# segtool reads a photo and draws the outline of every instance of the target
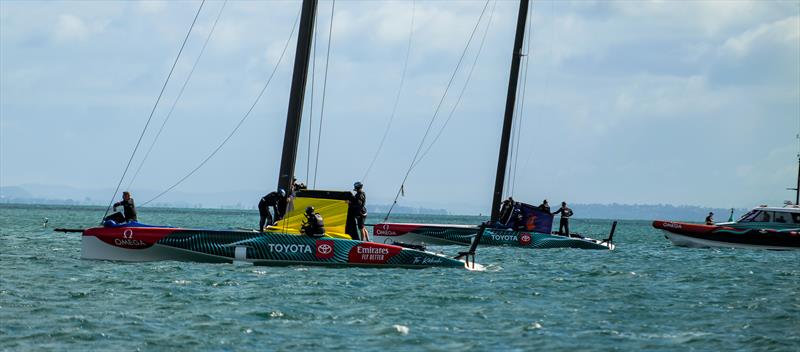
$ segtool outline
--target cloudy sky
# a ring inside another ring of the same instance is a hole
[[[581,203],[659,203],[746,207],[794,198],[786,189],[796,182],[800,126],[800,1],[533,1],[527,72],[520,80],[524,92],[513,195],[534,204],[544,198]],[[413,17],[413,33],[405,83],[387,140],[365,182],[370,202],[391,203],[477,21],[481,22],[425,143],[442,134],[409,175],[401,205],[445,206],[457,212],[489,212],[518,2],[510,1],[355,1],[339,0],[335,5],[324,111],[321,107],[326,48],[331,20],[331,1],[319,2],[313,112],[308,92],[297,169],[298,178],[313,184],[320,116],[323,120],[315,188],[346,189],[364,176],[385,131],[399,86]],[[119,179],[198,8],[200,1],[89,1],[45,2],[0,0],[0,186],[39,184],[113,190]],[[143,201],[187,174],[222,142],[250,108],[276,64],[277,73],[253,111],[219,153],[174,191],[193,193],[253,191],[252,201],[276,186],[295,43],[292,37],[286,56],[279,60],[301,5],[295,1],[227,1],[206,1],[131,168],[134,173],[172,106],[219,13],[220,19],[190,81],[136,179],[122,183]],[[474,61],[474,72],[447,126],[442,130]],[[479,44],[485,32],[487,36],[476,62]]]

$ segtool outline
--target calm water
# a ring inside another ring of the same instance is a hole
[[[51,227],[82,227],[96,223],[103,210],[84,208],[0,205],[0,350],[253,350],[294,350],[312,348],[359,350],[544,350],[563,351],[588,350],[769,350],[800,351],[800,252],[675,248],[644,221],[622,221],[616,234],[618,249],[614,252],[561,249],[536,251],[510,248],[481,248],[477,260],[489,267],[485,272],[439,269],[340,269],[293,267],[282,268],[172,262],[124,263],[80,260],[80,235],[53,233]],[[239,211],[142,209],[138,212],[143,222],[209,228],[256,227],[257,214]],[[572,226],[581,232],[605,233],[610,221],[574,220]],[[478,222],[470,217],[398,216],[396,221]],[[437,251],[454,253],[459,247],[437,247]],[[42,229],[43,217],[49,217],[50,228]]]

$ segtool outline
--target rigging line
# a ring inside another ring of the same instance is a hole
[[[415,15],[416,0],[412,0],[412,6],[410,28],[405,59],[402,70],[400,82],[389,119],[378,147],[364,175],[360,181],[365,182],[369,174],[383,147],[389,132],[398,107],[405,80],[409,60],[412,44],[412,40],[414,31]]]
[[[322,98],[320,110],[320,117],[316,150],[314,174],[314,181],[313,188],[316,188],[316,184],[317,178],[320,149],[322,129],[326,96],[326,92],[328,72],[329,65],[330,51],[334,18],[335,0],[332,0],[331,15],[329,29],[329,33],[326,54],[325,68],[323,78]]]
[[[520,152],[519,147],[521,139],[521,133],[523,128],[524,116],[524,109],[529,72],[531,51],[531,44],[533,36],[533,30],[532,26],[533,18],[533,4],[529,7],[527,43],[527,49],[525,50],[524,77],[521,95],[519,100],[520,104],[519,113],[517,117],[518,123],[517,128],[516,147],[515,145],[516,153],[513,164],[513,169],[511,187],[511,195],[515,194],[514,193],[517,177],[519,156]]]
[[[484,43],[490,28],[497,2],[494,0],[492,9],[490,12],[486,27],[477,50],[475,58],[470,69],[460,92],[455,103],[452,108],[447,118],[435,137],[411,168],[415,168],[430,151],[435,143],[437,142],[443,133],[454,114],[461,101],[471,79],[472,75],[484,46]]]
[[[161,125],[153,141],[150,145],[145,155],[141,161],[136,171],[130,181],[127,188],[130,189],[145,163],[163,131],[166,124],[169,120],[175,108],[190,80],[204,52],[215,29],[227,2],[227,0],[224,1],[212,26],[193,65],[182,86],[178,94],[172,104],[169,111]]]
[[[184,48],[197,20],[205,2],[205,0],[202,1],[196,13],[189,29],[182,43],[177,56],[174,61],[167,77],[163,85],[156,101],[151,110],[150,114],[133,150],[122,175],[118,183],[103,217],[105,218],[112,206],[117,193],[128,171],[132,161],[141,143],[143,137],[151,121],[155,111],[162,97],[166,87],[169,81]]]
[[[313,117],[314,115],[313,110],[313,106],[315,87],[315,82],[316,78],[315,71],[316,62],[318,30],[317,21],[314,21],[314,34],[312,39],[313,43],[312,49],[311,76],[311,82],[310,103],[308,125],[308,140],[306,166],[306,173],[305,182],[308,183],[310,175],[310,165],[311,153],[312,139]]]
[[[298,14],[293,25],[289,36],[285,44],[282,52],[278,60],[269,77],[253,103],[243,117],[239,121],[235,127],[223,141],[196,167],[172,185],[148,201],[141,205],[144,206],[159,198],[176,187],[191,176],[209,161],[226,143],[237,131],[249,116],[261,98],[275,75],[278,68],[284,57],[293,36],[299,20],[301,11]]]
[[[548,47],[548,52],[551,59],[554,55],[553,43],[555,42],[555,38],[556,34],[555,29],[555,1],[551,1],[551,17],[550,24],[551,22],[550,41]],[[545,102],[549,101],[549,96],[551,95],[551,91],[552,90],[548,89],[551,74],[550,69],[544,69],[543,88],[543,93],[544,95],[542,101]],[[533,154],[528,154],[525,162],[522,168],[523,172],[528,169],[528,165]]]
[[[411,172],[424,145],[426,139],[438,114],[456,75],[457,74],[469,47],[480,24],[488,6],[490,0],[487,0],[477,21],[462,52],[455,69],[449,80],[445,90],[440,100],[428,125],[421,141],[413,157],[408,169],[398,190],[393,202],[383,221],[387,221],[390,214],[397,202],[397,200],[403,191],[404,184],[407,180]]]

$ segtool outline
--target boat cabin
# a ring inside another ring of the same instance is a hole
[[[738,224],[745,225],[766,225],[790,228],[800,227],[800,208],[796,205],[790,205],[785,207],[768,207],[764,206],[755,208],[741,217],[737,222]]]

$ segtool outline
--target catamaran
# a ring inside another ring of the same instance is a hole
[[[150,225],[133,222],[117,224],[112,221],[104,221],[103,226],[84,229],[57,229],[56,231],[82,233],[81,258],[132,262],[170,260],[219,263],[246,262],[258,265],[272,265],[277,266],[294,265],[419,268],[440,267],[480,270],[482,266],[474,261],[475,247],[454,257],[395,245],[351,240],[345,233],[349,192],[314,190],[301,190],[294,193],[285,218],[264,232],[241,230],[197,229]],[[304,0],[302,6],[291,90],[278,184],[278,189],[291,189],[294,174],[313,31],[318,0]],[[326,237],[318,238],[300,234],[304,218],[304,209],[311,205],[326,220]]]
[[[531,205],[515,202],[510,210],[525,216],[519,222],[525,225],[521,227],[510,227],[500,221],[500,208],[504,187],[512,127],[520,68],[520,60],[523,55],[523,43],[529,5],[529,0],[521,0],[519,8],[503,125],[490,221],[482,226],[467,225],[415,224],[383,222],[373,225],[373,241],[384,243],[399,243],[417,245],[469,245],[476,240],[482,245],[499,245],[538,249],[553,248],[614,249],[613,238],[616,222],[613,223],[608,238],[601,241],[576,234],[557,235],[552,232],[552,223],[553,215],[548,212],[540,211]]]

